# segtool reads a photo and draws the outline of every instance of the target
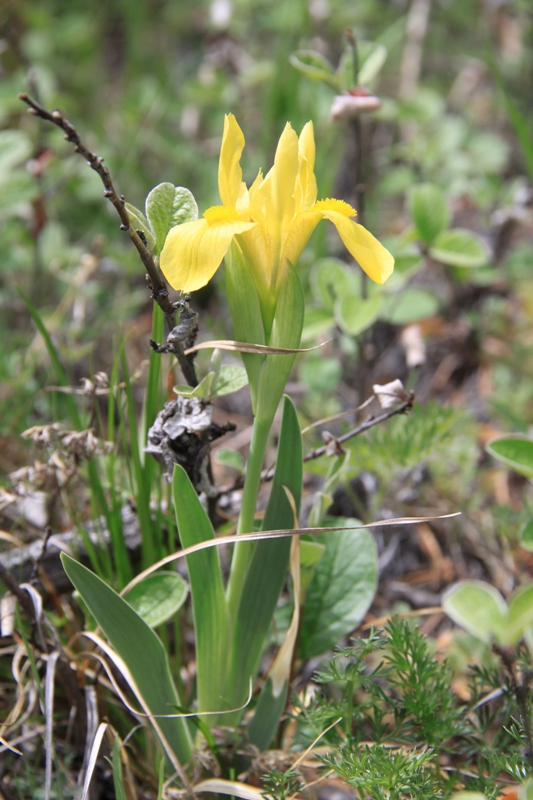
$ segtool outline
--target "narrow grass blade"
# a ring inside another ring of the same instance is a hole
[[[99,726],[93,741],[90,754],[81,797],[81,800],[86,800],[88,796],[91,782],[94,770],[103,738],[108,727],[108,723],[102,722]]]
[[[159,715],[169,714],[177,707],[182,705],[171,675],[168,657],[159,638],[129,605],[112,589],[89,570],[67,555],[62,553],[61,558],[68,577],[81,594],[90,611],[102,629],[113,648],[126,664],[150,712]],[[187,762],[191,752],[191,739],[186,723],[179,719],[161,719],[159,724],[165,737],[181,763]]]
[[[192,599],[196,645],[198,700],[199,712],[228,708],[224,695],[229,639],[229,615],[222,578],[219,556],[215,548],[187,556],[187,561]],[[180,466],[175,466],[173,478],[173,496],[180,539],[185,548],[196,543],[215,539],[213,528],[186,473]],[[248,688],[248,681],[246,681],[244,696]]]

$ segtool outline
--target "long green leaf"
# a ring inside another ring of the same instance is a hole
[[[218,549],[214,547],[187,556],[187,561],[192,599],[196,646],[198,709],[203,712],[228,709],[224,694],[229,642],[229,615],[222,578]],[[173,495],[180,540],[184,548],[215,538],[211,523],[185,471],[177,464],[173,476]],[[209,720],[210,724],[214,722],[214,718]]]
[[[266,636],[288,569],[291,539],[289,537],[257,543],[246,576],[235,625],[228,678],[229,694],[233,705],[238,706],[245,700],[250,678],[256,671]],[[263,530],[294,527],[294,514],[284,486],[291,492],[298,512],[302,495],[303,461],[302,439],[296,411],[291,400],[285,396],[278,454],[272,488],[263,523]]]
[[[78,591],[115,651],[125,662],[150,712],[155,715],[173,714],[182,704],[171,675],[168,657],[159,638],[126,601],[96,575],[63,552],[61,556],[65,572]],[[185,763],[189,760],[191,752],[191,738],[185,720],[177,718],[162,718],[157,720],[163,734],[180,762]]]

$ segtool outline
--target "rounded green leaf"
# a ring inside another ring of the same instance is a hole
[[[170,619],[184,603],[188,593],[188,586],[185,580],[176,572],[157,572],[148,576],[142,581],[134,586],[125,598],[129,604],[151,628],[155,628]]]
[[[244,461],[242,455],[237,450],[226,448],[221,448],[215,452],[215,460],[222,465],[230,467],[240,473],[244,472]]]
[[[450,212],[443,192],[438,186],[426,183],[413,186],[409,194],[409,210],[421,240],[428,244],[433,243],[437,236],[448,228],[450,221]]]
[[[515,644],[523,637],[525,633],[533,624],[533,582],[521,587],[513,593],[509,600],[508,623],[505,633],[506,641],[511,644]]]
[[[522,529],[520,533],[520,542],[523,547],[533,553],[533,519],[529,519],[525,524]]]
[[[426,290],[414,288],[410,288],[387,297],[384,306],[381,317],[386,319],[393,324],[402,325],[408,324],[420,321],[436,314],[439,307],[439,302],[437,297],[433,293]]]
[[[327,59],[320,53],[316,51],[302,49],[296,51],[290,55],[289,60],[291,65],[310,78],[316,80],[324,82],[336,90],[338,90],[338,86],[333,67]]]
[[[318,535],[318,541],[325,546],[323,555],[316,567],[308,589],[302,617],[299,647],[299,655],[306,659],[323,653],[334,647],[342,638],[357,626],[370,606],[377,586],[377,558],[374,538],[365,530],[350,530],[332,531]],[[361,524],[355,520],[334,518],[335,526]]]
[[[167,234],[171,228],[188,221],[198,219],[198,210],[196,202],[191,192],[183,187],[174,187],[172,183],[164,182],[153,188],[148,195],[146,201],[146,216],[149,222],[155,241],[154,252],[157,256],[163,248]]]
[[[533,440],[525,435],[519,434],[514,434],[496,438],[489,442],[486,446],[487,451],[494,457],[516,472],[530,478],[533,478]]]
[[[458,228],[451,230],[444,231],[438,235],[430,249],[430,256],[440,262],[450,266],[474,268],[483,266],[487,263],[489,256],[487,248],[483,240],[478,236],[470,231]]]
[[[339,297],[335,304],[335,317],[338,325],[344,332],[353,336],[357,336],[369,327],[377,319],[381,304],[382,298],[380,294],[376,294],[366,300],[354,295],[348,295],[343,297]]]
[[[313,265],[310,276],[311,287],[315,300],[329,311],[333,311],[334,304],[336,299],[350,293],[356,288],[355,283],[348,267],[345,263],[335,258],[325,258],[319,260]]]
[[[489,642],[496,640],[500,642],[503,640],[507,619],[508,610],[506,602],[502,596],[495,588],[488,584],[480,581],[470,580],[472,581],[463,581],[451,587],[444,595],[442,599],[443,609],[454,622],[482,641]]]
[[[217,380],[213,392],[213,396],[221,396],[236,392],[248,384],[248,377],[245,368],[237,365],[225,365],[220,368]]]

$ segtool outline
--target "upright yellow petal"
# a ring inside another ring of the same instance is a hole
[[[223,137],[220,155],[218,175],[219,192],[222,202],[226,206],[236,207],[239,197],[242,192],[242,170],[240,166],[240,160],[245,144],[244,136],[234,116],[230,114],[225,116]]]
[[[295,212],[298,213],[310,209],[316,201],[317,189],[316,179],[314,174],[315,148],[313,126],[312,122],[308,122],[303,128],[298,141],[298,174],[295,189]]]
[[[235,209],[213,208],[205,212],[209,219],[205,218],[178,225],[169,231],[160,259],[160,267],[165,277],[173,288],[185,292],[191,292],[207,284],[218,268],[228,249],[234,236],[253,227],[255,223],[243,222],[231,217],[236,215]]]

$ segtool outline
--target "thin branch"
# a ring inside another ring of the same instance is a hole
[[[100,177],[104,186],[103,194],[113,205],[120,219],[120,229],[127,232],[147,272],[147,280],[152,299],[158,304],[164,315],[168,334],[176,327],[176,305],[170,301],[168,288],[159,271],[152,253],[146,245],[138,231],[132,226],[123,195],[118,194],[112,181],[109,170],[103,163],[104,159],[87,148],[74,126],[57,110],[50,112],[24,92],[18,98],[29,106],[29,112],[55,125],[64,131],[66,140],[74,145],[74,151],[80,154]],[[179,363],[187,383],[191,386],[196,386],[198,382],[192,360],[184,354],[184,349],[181,341],[173,341],[171,349]]]
[[[412,391],[401,404],[391,409],[376,417],[372,415],[367,418],[362,424],[340,437],[334,438],[322,447],[313,449],[303,456],[303,461],[306,462],[316,459],[326,454],[330,455],[342,451],[341,445],[352,438],[389,419],[394,416],[406,413],[412,409],[415,397]],[[242,488],[244,481],[244,477],[240,476],[230,485],[224,486],[217,490],[217,498]],[[268,482],[272,480],[274,476],[274,467],[270,467],[261,473],[261,482]]]
[[[371,416],[364,422],[353,430],[334,440],[338,446],[352,438],[381,423],[396,415],[403,414],[412,409],[414,402],[414,395],[412,392],[405,401],[399,405],[376,417]],[[325,454],[331,449],[331,442],[322,447],[314,449],[304,456],[304,462],[312,460]]]

